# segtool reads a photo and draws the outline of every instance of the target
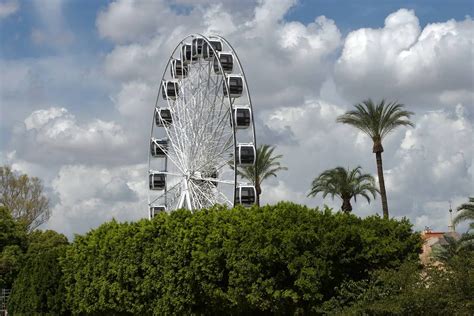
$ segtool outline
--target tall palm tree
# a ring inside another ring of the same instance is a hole
[[[342,199],[343,202],[341,208],[345,213],[351,212],[352,208],[350,201],[353,197],[355,202],[358,195],[365,197],[370,204],[370,193],[375,200],[378,190],[376,187],[374,178],[369,174],[362,174],[361,167],[359,166],[352,170],[341,167],[337,167],[333,169],[326,170],[313,180],[311,190],[308,196],[315,196],[319,193],[322,193],[324,198],[329,194],[333,198],[337,196]]]
[[[267,145],[262,145],[257,148],[256,155],[256,160],[255,164],[251,166],[241,167],[237,168],[237,174],[244,178],[249,180],[255,187],[257,195],[256,204],[260,207],[260,196],[262,192],[261,183],[266,179],[272,176],[276,177],[276,174],[278,171],[287,170],[287,168],[282,166],[278,160],[282,158],[282,155],[273,155],[275,147]]]
[[[474,197],[469,197],[469,202],[463,204],[458,207],[457,210],[459,212],[455,219],[454,218],[453,224],[456,225],[462,222],[470,220],[471,221],[470,225],[470,229],[474,229]]]
[[[383,99],[379,104],[374,104],[372,99],[367,100],[355,105],[355,110],[349,111],[337,118],[337,122],[352,125],[372,138],[373,144],[373,152],[376,156],[377,170],[384,218],[388,219],[389,215],[386,191],[383,173],[382,158],[382,153],[384,150],[382,144],[384,137],[396,128],[400,126],[409,126],[414,127],[414,124],[410,121],[410,117],[415,113],[404,110],[404,105],[393,102],[386,102]]]

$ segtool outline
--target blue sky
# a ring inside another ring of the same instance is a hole
[[[444,1],[440,0],[404,1],[395,1],[357,0],[353,1],[339,0],[324,0],[322,1],[300,1],[299,5],[290,10],[290,12],[285,17],[290,20],[297,20],[306,23],[310,22],[314,19],[314,15],[324,15],[335,20],[339,27],[343,30],[347,31],[355,28],[368,27],[382,27],[384,18],[389,14],[400,8],[414,9],[417,15],[420,20],[420,24],[424,27],[427,23],[440,22],[450,19],[462,20],[467,15],[473,15],[474,11],[474,6],[471,1],[463,0]]]
[[[100,54],[111,50],[113,46],[109,41],[100,38],[96,28],[95,22],[98,12],[106,8],[111,1],[74,0],[64,1],[63,13],[67,26],[76,34],[76,41],[65,51],[58,51],[52,47],[37,45],[31,41],[31,31],[44,23],[35,10],[34,1],[27,1],[20,1],[21,10],[17,13],[0,21],[0,57],[8,59],[31,58],[64,53]],[[428,23],[441,22],[450,19],[463,20],[465,16],[474,14],[474,6],[471,1],[459,0],[446,1],[440,0],[405,1],[381,1],[367,0],[363,1],[331,0],[314,1],[310,0],[299,0],[297,5],[290,9],[284,18],[289,21],[299,21],[306,24],[312,22],[316,16],[323,15],[336,21],[342,32],[346,33],[350,30],[362,27],[382,27],[384,19],[387,15],[401,7],[415,10],[422,26]],[[175,5],[173,9],[183,12],[189,6]]]
[[[65,25],[73,31],[75,35],[75,40],[73,45],[69,46],[66,50],[60,49],[46,45],[39,45],[34,43],[31,38],[32,31],[37,28],[43,27],[45,21],[38,13],[34,1],[20,1],[20,9],[17,14],[9,16],[1,21],[0,38],[0,53],[2,58],[14,59],[23,58],[33,58],[64,53],[69,54],[73,53],[94,54],[109,51],[112,47],[109,42],[104,40],[99,37],[95,24],[95,20],[100,9],[106,8],[108,2],[100,1],[65,1],[62,7],[62,14],[64,17]]]
[[[312,179],[325,170],[336,166],[353,167],[360,165],[366,172],[377,175],[370,140],[351,128],[335,123],[336,117],[364,98],[380,99],[384,97],[402,102],[414,113],[415,128],[398,130],[385,139],[384,166],[391,212],[394,217],[408,217],[418,230],[428,226],[441,230],[447,227],[449,200],[454,206],[466,201],[474,186],[474,148],[474,81],[472,71],[474,64],[474,9],[470,1],[360,1],[231,0],[80,1],[0,0],[0,162],[42,179],[52,203],[53,216],[46,226],[68,234],[82,233],[113,217],[119,220],[135,220],[146,216],[146,165],[150,123],[157,86],[171,51],[185,35],[192,33],[219,33],[230,41],[242,60],[252,95],[258,143],[274,144],[289,170],[264,184],[262,199],[265,204],[288,200],[312,206],[326,204],[337,209],[341,206],[338,200],[305,197]],[[370,204],[357,200],[353,212],[362,217],[380,212],[380,200]]]

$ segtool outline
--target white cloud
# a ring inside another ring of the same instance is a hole
[[[385,26],[380,29],[363,28],[350,32],[345,41],[342,53],[335,66],[336,81],[340,90],[346,95],[358,101],[369,97],[380,98],[384,97],[407,100],[412,100],[415,107],[419,103],[426,105],[434,103],[447,102],[452,106],[469,98],[472,103],[472,97],[474,56],[472,52],[474,48],[474,23],[469,16],[463,21],[450,20],[445,22],[428,24],[422,31],[418,19],[413,10],[400,9],[388,16],[385,20]]]
[[[43,126],[47,124],[49,121],[57,118],[67,114],[67,110],[64,108],[51,108],[47,110],[38,110],[34,112],[28,117],[25,120],[26,129],[28,130],[35,129],[39,129]]]
[[[269,204],[273,204],[277,203],[281,201],[292,201],[292,202],[305,204],[309,202],[308,201],[304,192],[296,192],[283,181],[276,179],[278,180],[270,180],[262,185],[262,196],[261,205]]]
[[[227,34],[231,33],[237,29],[236,25],[233,22],[233,18],[231,14],[222,9],[222,3],[217,5],[213,6],[206,11],[204,15],[204,22],[207,27],[205,34],[218,34],[222,36],[226,36]]]
[[[128,150],[129,142],[128,136],[121,126],[114,122],[97,119],[84,124],[78,123],[76,117],[64,108],[52,108],[35,111],[24,120],[24,129],[18,127],[13,137],[23,145],[17,151],[21,157],[37,162],[47,163],[74,162],[104,162],[115,163],[131,157]]]
[[[157,88],[155,84],[153,86],[141,81],[130,81],[123,84],[121,89],[118,94],[115,104],[119,112],[124,116],[128,118],[133,118],[138,120],[141,122],[145,122],[153,112],[154,105],[157,95]]]
[[[17,12],[20,6],[18,1],[16,0],[10,0],[12,1],[8,1],[2,2],[0,4],[0,19],[6,18],[7,17]]]
[[[85,233],[90,229],[98,226],[104,222],[115,218],[119,220],[137,220],[147,216],[145,189],[145,184],[142,180],[145,170],[145,165],[128,165],[115,168],[78,165],[65,165],[60,170],[52,185],[54,192],[58,197],[58,201],[52,211],[52,216],[46,227],[54,229],[71,237],[72,233]]]
[[[156,1],[140,1],[120,0],[115,2],[110,3],[106,10],[101,11],[98,16],[96,23],[98,29],[101,36],[118,43],[122,43],[146,39],[152,34],[158,32],[162,26],[169,24],[176,25],[176,15],[165,2],[160,0]]]
[[[394,197],[405,203],[424,202],[447,201],[452,196],[469,196],[474,186],[473,176],[468,173],[472,167],[474,155],[474,128],[473,123],[464,116],[462,105],[457,105],[457,111],[443,111],[429,112],[418,118],[416,128],[406,132],[400,148],[396,152],[397,163],[388,173],[387,182]],[[416,192],[416,195],[408,194],[408,192]],[[416,173],[411,171],[416,169]]]

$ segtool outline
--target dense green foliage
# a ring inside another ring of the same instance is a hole
[[[4,207],[0,207],[0,288],[11,288],[14,280],[21,266],[22,255],[27,247],[27,226],[22,224],[14,220],[9,211]]]
[[[59,262],[59,258],[64,256],[68,242],[65,236],[49,230],[44,232],[40,231],[35,231],[28,236],[29,243],[27,252],[24,256],[22,267],[13,285],[12,293],[8,303],[9,312],[14,315],[21,314],[27,315],[44,313],[55,314],[63,314],[67,313],[66,306],[64,306],[65,299],[62,279],[62,270]]]
[[[351,215],[315,210],[289,203],[281,203],[276,205],[250,209],[238,208],[230,210],[219,207],[198,212],[178,211],[171,214],[161,214],[151,221],[144,220],[133,223],[109,222],[83,236],[77,236],[62,261],[67,302],[74,313],[95,314],[245,314],[259,312],[290,314],[322,311],[323,303],[336,295],[339,286],[350,281],[358,282],[368,278],[372,271],[385,268],[398,268],[404,261],[417,258],[420,247],[420,236],[412,232],[408,221],[384,220],[376,216],[361,219]]]
[[[344,315],[449,315],[469,316],[474,314],[474,254],[470,252],[464,252],[453,257],[441,267],[437,266],[429,266],[422,269],[419,264],[412,262],[407,262],[398,269],[379,271],[372,274],[370,279],[357,282],[350,282],[340,289],[338,294],[325,306],[331,314]]]

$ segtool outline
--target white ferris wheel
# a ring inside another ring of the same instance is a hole
[[[256,200],[255,186],[238,180],[235,168],[256,164],[256,142],[252,106],[246,79],[238,57],[231,45],[223,37],[194,34],[186,37],[178,44],[172,53],[166,66],[159,88],[153,116],[149,154],[149,187],[148,202],[150,219],[160,212],[186,208],[192,211],[218,204],[251,206]]]

